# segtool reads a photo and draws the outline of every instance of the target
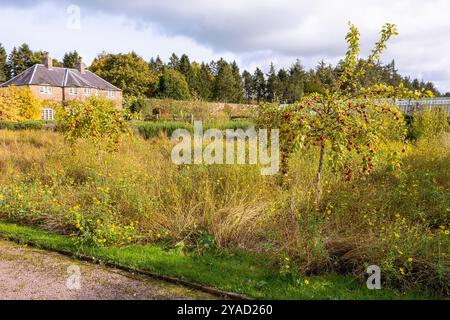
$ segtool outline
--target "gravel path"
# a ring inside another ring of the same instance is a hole
[[[211,295],[146,277],[133,275],[122,271],[72,259],[62,255],[15,244],[8,242],[0,241],[0,300],[27,300],[31,299],[36,300],[48,299],[55,300],[142,300],[169,299],[215,299]]]

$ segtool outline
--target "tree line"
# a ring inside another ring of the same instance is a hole
[[[147,61],[134,52],[123,54],[111,54],[103,52],[96,57],[89,69],[114,85],[122,89],[126,97],[154,97],[181,100],[196,100],[213,101],[233,103],[250,103],[271,102],[290,103],[300,100],[304,95],[316,92],[322,93],[336,85],[342,69],[342,61],[334,66],[322,60],[315,67],[307,70],[298,59],[290,67],[277,69],[272,62],[269,67],[268,72],[264,73],[260,67],[253,72],[245,70],[242,73],[236,61],[229,62],[221,58],[217,61],[201,62],[191,61],[188,55],[184,54],[179,57],[174,52],[166,63],[158,56]],[[395,65],[395,60],[387,64],[379,63],[368,68],[367,72],[360,81],[362,85],[367,86],[378,83],[396,86],[403,83],[406,88],[414,90],[430,90],[437,96],[441,95],[432,82],[427,82],[400,75]],[[27,43],[15,48],[8,54],[0,43],[0,83],[14,77],[33,65],[41,62],[44,52],[31,50]],[[53,58],[53,65],[58,67],[74,68],[79,56],[78,51],[71,51],[66,53],[61,61]],[[449,92],[444,96],[450,96]]]

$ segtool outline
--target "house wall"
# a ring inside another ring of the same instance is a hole
[[[123,95],[121,91],[114,91],[115,96],[112,98],[107,97],[107,91],[103,90],[97,90],[97,94],[93,88],[90,95],[84,95],[84,88],[77,88],[76,95],[69,95],[69,88],[64,88],[52,86],[52,94],[47,94],[39,92],[41,86],[37,85],[30,85],[29,87],[35,96],[43,100],[51,100],[56,102],[60,102],[64,100],[73,100],[78,99],[83,101],[93,96],[97,95],[113,101],[117,109],[122,109],[123,99]]]
[[[57,87],[51,86],[52,88],[52,94],[44,94],[40,92],[40,86],[36,85],[30,85],[29,87],[35,96],[43,100],[51,100],[57,102],[62,101],[63,93],[63,91],[61,87]]]
[[[77,94],[71,95],[70,92],[70,88],[65,87],[67,88],[64,88],[64,94],[65,100],[69,100],[67,101],[78,99],[83,101],[91,97],[96,95],[100,97],[102,97],[108,100],[112,100],[116,106],[117,109],[122,109],[123,99],[123,97],[122,92],[118,91],[114,91],[115,95],[113,99],[107,96],[107,91],[103,90],[97,90],[91,89],[91,94],[89,95],[85,95],[84,90],[84,88],[77,88],[76,93]]]

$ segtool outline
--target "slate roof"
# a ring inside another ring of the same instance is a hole
[[[4,87],[14,85],[18,86],[31,85],[46,85],[60,87],[71,87],[90,88],[113,91],[123,91],[100,77],[86,69],[84,74],[80,73],[79,70],[75,69],[56,67],[49,69],[42,64],[36,64],[15,77],[1,84],[0,87]]]

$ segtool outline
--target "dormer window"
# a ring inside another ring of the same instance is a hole
[[[48,86],[40,86],[40,93],[43,94],[47,94],[51,95],[53,92],[52,87]]]
[[[76,95],[77,95],[77,88],[69,88],[69,95],[73,95],[71,96]]]

